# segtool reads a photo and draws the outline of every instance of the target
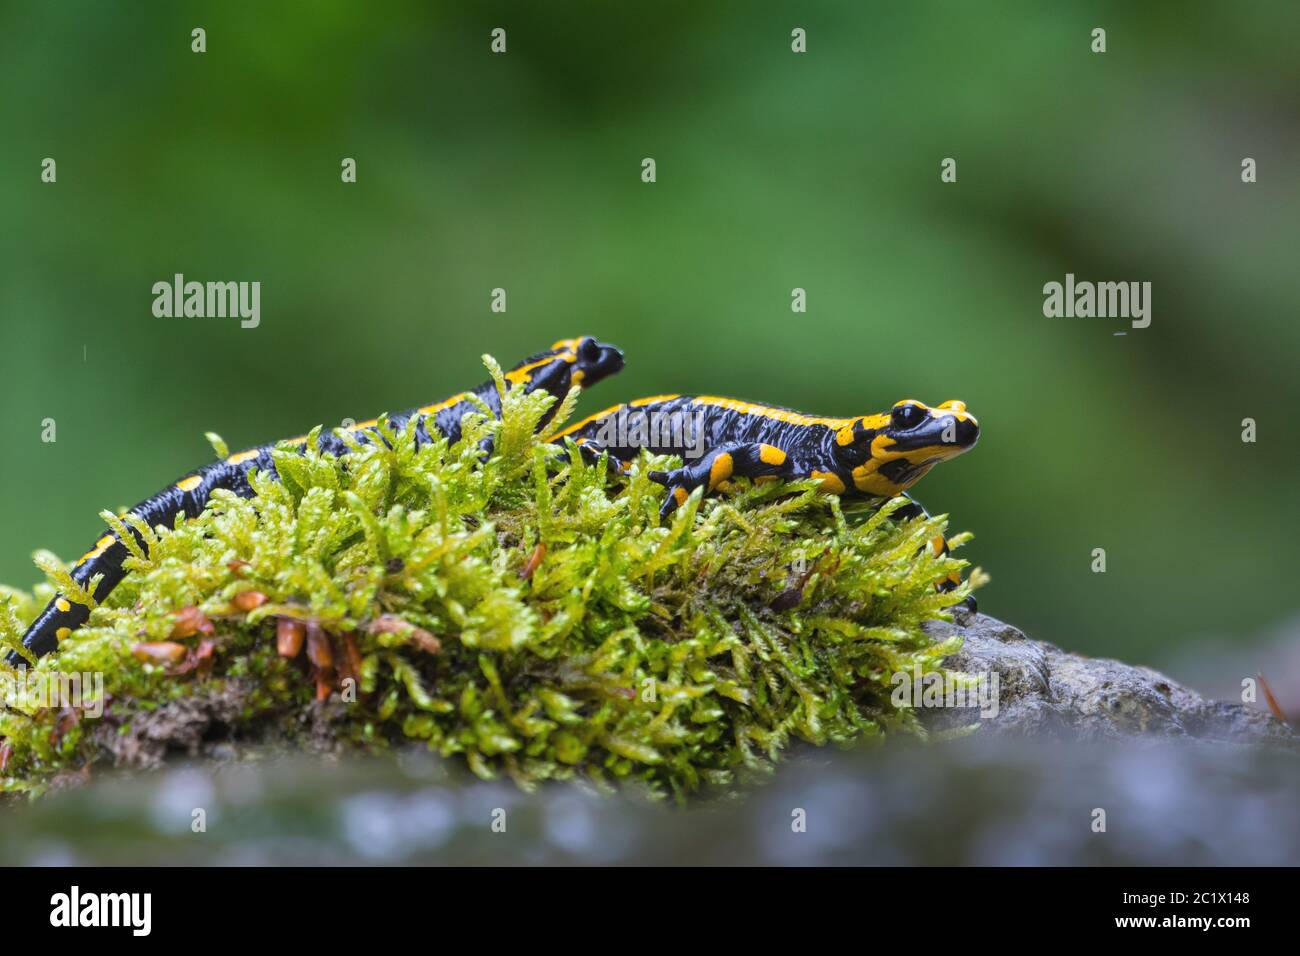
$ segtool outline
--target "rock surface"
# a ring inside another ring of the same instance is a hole
[[[936,638],[962,633],[966,646],[948,662],[968,673],[998,675],[997,714],[984,720],[970,710],[922,707],[922,718],[933,728],[976,726],[975,733],[923,746],[911,737],[853,749],[798,747],[763,786],[685,809],[643,801],[634,790],[604,795],[560,783],[525,794],[505,781],[479,782],[462,767],[413,746],[381,759],[307,757],[301,752],[328,753],[330,711],[319,708],[296,723],[276,748],[236,719],[242,687],[213,702],[167,704],[138,726],[113,728],[115,757],[127,771],[100,775],[29,805],[6,808],[0,865],[119,864],[534,864],[1105,865],[1293,865],[1300,855],[1300,752],[1294,731],[1261,710],[1208,700],[1149,668],[1071,654],[985,615],[961,615],[953,624],[933,624]],[[206,809],[208,830],[196,835],[190,827],[195,807]],[[503,808],[511,821],[505,834],[490,825]],[[807,830],[791,829],[792,813],[803,814]]]
[[[1085,657],[1030,638],[1013,626],[986,615],[957,612],[953,623],[935,622],[926,627],[939,640],[959,634],[965,640],[961,651],[947,659],[948,667],[970,674],[997,677],[996,709],[982,717],[980,707],[922,706],[919,711],[927,727],[935,731],[975,726],[978,734],[1044,735],[1091,741],[1117,738],[1182,739],[1272,743],[1300,751],[1300,735],[1266,711],[1237,703],[1209,700],[1155,670],[1110,659]],[[240,716],[253,687],[233,679],[216,695],[171,701],[123,726],[109,713],[93,733],[118,768],[157,769],[177,756],[224,761],[246,756],[268,746],[300,753],[341,754],[333,722],[342,716],[342,705],[320,704],[300,713],[280,715],[248,724]]]
[[[947,659],[947,666],[973,675],[997,675],[996,713],[978,721],[998,733],[1025,735],[1044,733],[1087,741],[1126,737],[1275,743],[1286,747],[1300,747],[1300,739],[1291,728],[1264,710],[1233,702],[1208,700],[1157,671],[1111,659],[1082,656],[1030,638],[1013,626],[986,615],[958,612],[953,623],[934,622],[926,628],[939,639],[959,634],[965,639],[961,652]],[[922,708],[923,719],[933,730],[971,724],[973,709]]]

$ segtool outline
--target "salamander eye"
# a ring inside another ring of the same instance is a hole
[[[588,362],[594,362],[600,358],[600,348],[596,340],[592,337],[585,337],[579,342],[578,352],[579,358]]]
[[[920,406],[911,403],[897,405],[892,409],[891,418],[892,427],[903,429],[913,428],[926,418],[926,411]]]

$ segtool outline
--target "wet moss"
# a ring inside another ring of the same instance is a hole
[[[77,631],[25,675],[103,674],[107,718],[122,731],[166,703],[242,687],[240,721],[289,723],[331,705],[340,746],[373,752],[416,741],[486,777],[505,774],[526,788],[545,780],[636,781],[653,792],[679,797],[716,791],[769,771],[792,740],[838,745],[889,733],[922,734],[913,712],[890,705],[891,674],[939,670],[956,642],[934,642],[920,628],[970,592],[936,593],[931,582],[966,565],[922,546],[945,527],[944,517],[893,522],[892,507],[851,512],[807,482],[754,485],[738,480],[705,500],[696,494],[666,522],[657,516],[663,490],[646,476],[666,462],[646,455],[622,475],[538,439],[536,429],[553,397],[505,391],[496,363],[486,360],[503,393],[503,415],[470,414],[460,441],[415,447],[411,425],[400,431],[379,420],[387,444],[350,441],[352,453],[339,459],[317,451],[314,432],[303,455],[286,446],[274,454],[280,480],[256,474],[250,500],[218,491],[201,517],[154,529],[133,523],[146,541],[129,559],[130,575]],[[5,763],[0,789],[38,793],[56,776],[109,763],[114,756],[97,733],[93,692],[78,708],[47,706],[9,671],[0,725]],[[44,554],[48,582],[31,592],[0,590],[0,642],[12,647],[55,588],[73,594],[64,564]],[[122,534],[122,520],[108,513],[108,524]]]

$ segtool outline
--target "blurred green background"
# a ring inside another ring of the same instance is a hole
[[[1068,648],[1156,662],[1190,639],[1232,645],[1295,613],[1297,406],[1300,77],[1296,4],[808,3],[35,3],[0,4],[0,580],[30,586],[36,547],[75,558],[99,533],[98,509],[132,504],[212,455],[202,432],[215,429],[235,448],[426,402],[482,380],[481,352],[512,361],[560,338],[589,332],[625,347],[628,369],[583,399],[583,409],[665,391],[724,393],[830,415],[875,412],[904,397],[965,400],[984,426],[979,448],[924,479],[917,497],[977,536],[965,554],[993,575],[981,607]],[[1119,320],[1044,318],[1042,286],[1070,272],[1082,279],[1151,281],[1153,325],[1118,338]],[[243,331],[234,319],[155,319],[150,286],[180,271],[189,279],[261,281],[262,326]],[[508,53],[489,53],[490,29],[508,30]],[[808,290],[808,314],[790,313],[791,288]],[[357,158],[358,183],[340,183],[342,157]],[[492,288],[508,290],[508,313],[489,311]],[[957,158],[958,182],[940,183],[942,158]],[[1108,53],[1089,51],[1094,26],[1108,30]],[[57,159],[58,184],[40,183],[43,158]],[[790,30],[807,29],[808,53],[791,53]],[[1259,442],[1242,444],[1241,419],[1257,419]],[[1257,160],[1259,183],[1241,183],[1240,161]],[[208,52],[190,52],[193,27],[206,28]],[[657,160],[658,182],[640,182],[642,158]],[[1107,549],[1107,574],[1089,570],[1096,547]],[[44,418],[57,420],[57,443],[41,443]]]

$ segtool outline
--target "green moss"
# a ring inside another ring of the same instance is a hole
[[[216,693],[231,678],[255,678],[258,689],[244,708],[249,722],[310,710],[319,678],[338,693],[354,663],[357,679],[339,724],[344,741],[375,751],[415,739],[486,777],[504,772],[524,787],[547,779],[633,780],[678,797],[717,789],[770,768],[791,740],[841,744],[890,732],[921,733],[914,714],[889,704],[891,673],[936,670],[955,646],[932,642],[920,627],[969,592],[935,593],[931,582],[965,563],[932,555],[922,544],[945,527],[942,518],[893,523],[888,508],[852,513],[805,483],[733,486],[701,502],[699,492],[665,523],[657,515],[663,490],[645,476],[666,461],[646,456],[625,475],[561,458],[534,434],[551,396],[509,392],[499,421],[486,414],[467,416],[462,440],[415,448],[410,425],[400,434],[380,419],[392,447],[356,444],[343,460],[320,453],[275,452],[281,481],[255,475],[251,500],[218,491],[202,516],[144,532],[148,544],[129,560],[130,574],[83,627],[37,665],[34,673],[101,673],[118,723],[182,696]],[[0,728],[10,753],[0,788],[37,791],[53,774],[106,760],[87,727],[10,689]],[[0,641],[12,646],[55,588],[69,587],[63,564],[46,559],[50,582],[31,595],[6,588],[0,596]],[[338,664],[334,673],[277,652],[277,624],[286,618],[319,625]],[[187,665],[141,662],[138,643],[171,640],[190,649]],[[179,638],[177,612],[196,607],[213,623],[212,633]],[[478,447],[491,434],[495,453],[483,462]]]

